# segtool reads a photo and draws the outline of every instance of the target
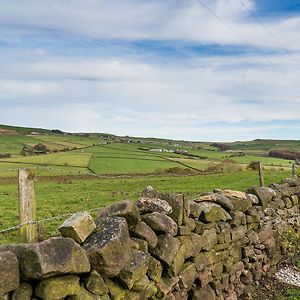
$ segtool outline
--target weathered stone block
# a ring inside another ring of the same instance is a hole
[[[176,222],[171,218],[165,214],[154,212],[152,213],[146,214],[142,216],[143,221],[156,232],[159,233],[166,233],[175,236],[177,232],[178,228]]]
[[[208,202],[202,202],[198,204],[200,206],[201,212],[199,219],[200,221],[209,222],[215,222],[222,221],[220,220],[226,221],[231,219],[230,215],[219,205],[214,203]]]
[[[129,259],[131,254],[130,245],[130,241],[127,223],[125,219],[121,217],[106,217],[108,218],[103,218],[99,221],[98,226],[94,232],[90,235],[83,245],[84,249],[87,251],[92,267],[101,275],[111,277],[117,276]]]
[[[90,273],[89,273],[87,277],[85,277],[84,282],[85,288],[90,292],[96,295],[102,296],[108,293],[108,289],[103,279],[98,273],[98,272],[94,270]]]
[[[166,197],[163,197],[163,199],[167,201],[172,208],[172,212],[170,215],[170,216],[179,226],[182,225],[184,216],[184,195],[180,194],[171,194]]]
[[[205,230],[202,236],[203,242],[203,250],[204,250],[208,251],[212,249],[215,244],[217,244],[217,236],[215,228],[213,228],[209,230]]]
[[[208,285],[206,287],[198,289],[195,290],[193,296],[192,300],[216,300],[216,295],[213,289]]]
[[[188,292],[190,291],[181,289],[180,291],[173,291],[172,294],[174,295],[175,299],[176,300],[188,300]]]
[[[191,218],[198,219],[202,211],[201,207],[198,202],[197,204],[195,201],[191,201],[189,202],[189,206],[190,210],[189,208],[190,215],[189,215]]]
[[[52,238],[36,244],[24,244],[6,245],[5,248],[9,249],[17,255],[20,266],[21,276],[24,280],[37,279],[41,279],[59,275],[72,274],[86,273],[90,271],[90,264],[86,253],[83,248],[78,245],[75,241],[69,238],[57,237],[56,238]]]
[[[205,287],[207,284],[213,280],[212,274],[210,270],[204,270],[199,273],[198,274],[198,279],[199,277],[201,287]]]
[[[185,235],[190,235],[192,231],[191,230],[188,226],[179,226],[178,229],[178,235],[182,236]]]
[[[74,240],[79,243],[83,243],[86,239],[93,231],[96,227],[96,225],[91,216],[86,212],[78,212],[65,221],[59,228],[59,230],[62,236],[71,238]]]
[[[80,292],[79,277],[72,275],[67,276],[51,278],[45,279],[39,282],[35,289],[35,294],[39,297],[45,300],[58,300],[62,299],[67,296],[71,295],[75,295],[79,293]]]
[[[193,260],[194,263],[197,270],[197,271],[201,271],[205,269],[206,267],[211,265],[216,262],[217,262],[217,259],[216,252],[213,250],[209,252],[202,252],[197,255]]]
[[[169,235],[163,235],[158,237],[158,242],[157,247],[152,250],[151,253],[156,257],[164,262],[169,266],[171,266],[178,251],[180,246],[180,244],[179,240]]]
[[[201,236],[194,233],[192,233],[189,235],[181,236],[177,237],[181,244],[185,246],[186,249],[185,254],[185,258],[194,257],[201,251],[204,241],[202,237]]]
[[[177,276],[181,269],[185,261],[186,250],[186,246],[185,245],[181,245],[176,255],[170,268],[169,269],[169,275],[172,276]]]
[[[151,256],[150,258],[148,271],[147,272],[148,277],[156,283],[160,281],[162,274],[162,266],[161,262],[157,260]]]
[[[223,208],[228,211],[230,211],[234,209],[234,207],[230,199],[221,194],[215,193],[205,193],[197,199],[194,201],[198,202],[207,201],[213,202],[220,205]]]
[[[247,230],[244,226],[238,226],[240,227],[233,228],[231,232],[231,237],[233,242],[240,240],[241,240],[245,237]]]
[[[259,200],[259,203],[262,205],[263,209],[267,208],[270,201],[276,196],[276,192],[272,189],[268,187],[263,187],[253,186],[248,189],[247,192],[253,194],[257,196]]]
[[[140,252],[136,252],[134,255],[127,263],[121,271],[119,275],[119,278],[126,284],[129,289],[131,289],[135,282],[139,280],[146,275],[149,266],[150,256],[148,253]]]
[[[217,227],[217,223],[213,222],[206,223],[196,220],[195,222],[196,226],[194,232],[199,235],[202,235],[206,229],[207,230],[214,228],[216,229]]]
[[[233,220],[229,221],[232,226],[236,226],[236,227],[243,224],[243,225],[246,224],[246,218],[245,214],[241,211],[233,211],[229,213],[231,214],[230,215],[232,219]]]
[[[0,252],[0,295],[1,295],[14,290],[17,289],[20,281],[19,277],[19,264],[16,255],[11,252],[7,251],[3,252]]]
[[[103,218],[115,216],[121,217],[125,218],[129,226],[132,226],[136,224],[141,221],[139,209],[138,208],[134,202],[130,200],[124,200],[119,202],[118,202],[106,207],[100,211],[95,221],[97,226],[101,223],[101,219]]]
[[[32,296],[33,292],[33,288],[32,287],[29,283],[23,282],[19,285],[19,286],[13,293],[11,297],[12,300],[30,300]]]
[[[179,274],[179,281],[180,289],[184,289],[189,290],[191,289],[193,284],[197,277],[197,271],[194,263],[188,262],[184,264]]]
[[[174,277],[169,277],[165,276],[167,277],[162,277],[159,283],[156,284],[156,286],[158,290],[156,296],[160,299],[164,297],[170,293],[173,289],[175,285],[179,282],[179,278],[178,276]]]
[[[192,231],[194,231],[196,227],[196,221],[194,219],[190,218],[186,218],[185,223],[188,228]]]
[[[105,280],[105,282],[109,290],[109,293],[111,300],[121,300],[125,299],[125,297],[128,291],[121,283],[114,280],[108,278],[104,278]]]
[[[139,223],[131,229],[131,231],[134,235],[147,241],[149,246],[149,248],[155,248],[157,244],[158,240],[156,235],[154,231],[144,222],[141,222]]]
[[[216,278],[221,278],[221,277],[223,270],[223,264],[222,262],[218,262],[216,263],[211,267],[212,275]]]
[[[91,293],[82,286],[81,285],[79,292],[75,295],[69,296],[64,299],[69,300],[110,300],[110,297],[106,294],[102,296],[96,295],[92,293]]]
[[[168,203],[167,201],[157,198],[149,198],[141,197],[136,203],[136,204],[139,209],[141,214],[156,212],[167,214],[173,213],[172,212],[172,208]]]
[[[244,212],[248,210],[252,205],[252,201],[248,195],[249,194],[247,194],[243,192],[230,190],[227,189],[220,192],[222,194],[226,197],[230,199],[234,207],[234,210],[238,211],[242,211]]]
[[[141,279],[137,280],[132,287],[132,290],[135,291],[139,292],[143,291],[150,285],[150,281],[147,275],[144,275]]]
[[[273,231],[272,227],[267,227],[265,228],[258,233],[258,239],[260,243],[264,242],[265,241],[273,236]]]

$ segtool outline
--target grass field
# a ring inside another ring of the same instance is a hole
[[[12,153],[10,154],[15,155],[19,154],[25,144],[36,144],[37,140],[31,137],[22,135],[20,136],[0,136],[0,153]]]
[[[193,198],[203,192],[212,190],[215,188],[227,188],[243,190],[250,186],[258,183],[258,179],[257,172],[252,171],[245,172],[197,176],[182,176],[174,177],[170,176],[158,177],[128,178],[114,178],[101,179],[90,177],[83,179],[76,177],[61,176],[57,177],[41,177],[36,181],[37,211],[38,219],[42,219],[53,216],[57,216],[62,214],[93,209],[102,207],[119,200],[126,199],[137,200],[142,191],[146,186],[150,185],[163,192],[167,192],[186,193],[189,198]],[[1,209],[0,220],[0,230],[13,226],[18,224],[18,199],[17,180],[14,178],[8,179],[0,181],[0,205]],[[42,225],[45,237],[58,235],[57,228],[66,216],[60,220],[56,220]],[[266,184],[273,182],[277,182],[290,175],[290,172],[284,171],[276,172],[270,171],[266,171],[265,178]],[[0,243],[14,242],[18,240],[18,232],[15,231],[8,234],[0,234]],[[98,210],[91,212],[94,217]]]
[[[13,158],[1,159],[1,162],[8,163],[13,163],[17,164],[18,163],[36,165],[43,165],[64,166],[87,167],[90,159],[91,155],[90,153],[79,153],[65,152],[57,153],[40,155],[21,157]]]

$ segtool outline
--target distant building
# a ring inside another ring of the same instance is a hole
[[[150,149],[147,151],[154,152],[163,152],[163,149]]]
[[[175,150],[174,149],[174,153],[179,154],[186,154],[189,152],[186,150],[180,150],[182,149],[178,150],[179,149]]]

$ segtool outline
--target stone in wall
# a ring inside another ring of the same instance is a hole
[[[129,226],[132,226],[140,222],[140,214],[139,210],[133,201],[129,200],[124,200],[119,202],[118,202],[107,207],[102,209],[99,213],[95,221],[97,225],[101,223],[103,218],[108,217],[117,216],[125,218]]]
[[[170,217],[162,213],[154,212],[150,213],[149,213],[142,216],[142,220],[154,231],[159,234],[165,233],[174,236],[176,235],[178,228],[178,227],[175,221]]]
[[[62,224],[58,229],[63,237],[67,237],[71,238],[77,242],[78,243],[83,243],[86,239],[93,231],[96,227],[96,225],[94,221],[90,215],[86,212],[80,212],[73,215]]]
[[[58,238],[51,238],[42,242],[34,244],[19,244],[3,246],[4,247],[11,250],[18,258],[20,265],[21,278],[25,280],[42,279],[54,276],[68,274],[76,274],[90,272],[90,264],[85,250],[72,239],[68,238],[56,237]],[[1,253],[1,246],[0,251]]]
[[[113,277],[118,275],[129,259],[131,254],[129,234],[128,226],[125,218],[121,217],[107,217],[98,220],[96,229],[87,239],[82,246],[87,252],[92,268],[99,272],[99,274],[109,277]]]
[[[0,295],[2,295],[6,293],[14,290],[18,288],[20,280],[19,271],[19,265],[17,257],[11,252],[7,251],[0,253]]]

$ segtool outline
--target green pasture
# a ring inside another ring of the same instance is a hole
[[[0,136],[0,154],[5,153],[9,153],[13,155],[18,155],[22,149],[24,145],[29,144],[37,144],[38,142],[35,138],[27,136],[19,135],[21,136]]]
[[[168,193],[174,192],[179,193],[186,193],[189,198],[193,198],[203,192],[212,190],[215,188],[227,188],[243,190],[252,185],[256,185],[258,181],[257,171],[248,171],[246,172],[240,172],[224,174],[188,176],[184,176],[172,177],[174,176],[155,177],[107,179],[102,179],[91,177],[84,179],[76,179],[76,177],[56,177],[38,178],[36,183],[37,211],[38,219],[42,219],[53,216],[80,211],[88,210],[102,207],[119,200],[126,199],[137,200],[143,189],[149,185],[160,191]],[[17,179],[12,179],[9,181],[0,179],[0,230],[13,226],[18,224],[18,196]],[[68,216],[64,216],[61,220],[54,220],[41,226],[41,235],[45,237],[58,235],[57,227]],[[274,172],[266,170],[265,175],[266,184],[273,182],[277,182],[284,178],[289,176],[291,172],[283,171]],[[16,231],[8,234],[0,234],[0,243],[6,243],[18,240]],[[92,212],[93,217],[97,214],[97,210]]]
[[[280,149],[288,149],[296,151],[300,151],[300,140],[255,140],[253,141],[239,142],[229,143],[231,149],[236,150],[246,151],[251,150],[259,150],[267,152],[271,150]]]
[[[63,152],[59,153],[56,153],[39,155],[20,157],[1,159],[0,162],[8,163],[12,163],[29,164],[33,166],[36,165],[43,165],[64,166],[87,167],[90,159],[91,155],[90,153],[82,153]]]
[[[125,157],[127,156],[120,156],[108,157],[94,156],[89,164],[89,168],[94,172],[98,174],[119,174],[142,173],[146,173],[161,172],[166,169],[178,167],[184,168],[179,164],[174,161],[153,157],[133,156]]]
[[[273,165],[280,166],[292,166],[290,165],[294,162],[290,160],[287,160],[278,158],[266,157],[250,155],[246,155],[244,156],[240,156],[228,157],[231,159],[237,162],[238,163],[244,164],[248,164],[252,161],[259,161],[264,165],[269,166]]]
[[[180,158],[172,158],[173,161],[179,162],[190,167],[203,171],[205,171],[212,162],[213,161],[205,160],[196,159]]]
[[[36,138],[42,141],[54,143],[58,145],[62,145],[66,147],[78,147],[78,148],[82,147],[91,146],[94,144],[99,144],[101,141],[101,139],[93,137],[89,137],[70,135],[60,135],[58,134],[54,135],[40,135]]]

